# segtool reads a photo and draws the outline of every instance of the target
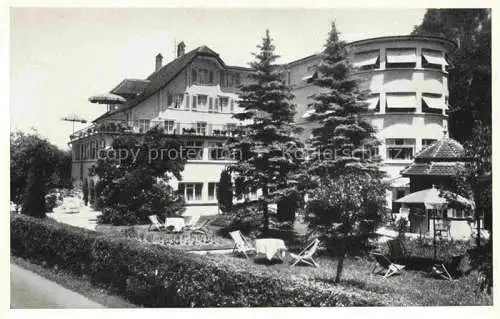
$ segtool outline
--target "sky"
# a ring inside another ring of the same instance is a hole
[[[61,148],[68,148],[69,136],[72,132],[72,123],[60,120],[66,115],[76,113],[90,122],[105,111],[107,106],[88,102],[90,96],[109,91],[124,78],[145,78],[154,71],[155,57],[159,52],[164,56],[164,65],[174,58],[175,43],[185,41],[187,52],[201,45],[206,45],[216,51],[228,65],[248,66],[267,28],[275,41],[276,51],[281,57],[279,63],[289,62],[321,51],[330,28],[331,22],[335,22],[343,40],[352,41],[380,36],[409,34],[422,20],[426,9],[207,9],[139,8],[23,8],[17,7],[10,10],[10,118],[11,130],[31,131],[33,127],[40,134]],[[75,123],[75,130],[90,125]]]

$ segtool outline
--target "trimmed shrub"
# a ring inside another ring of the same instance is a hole
[[[243,272],[230,265],[221,263],[216,257],[191,255],[175,249],[128,240],[124,238],[112,238],[100,234],[51,221],[39,220],[25,216],[11,217],[11,250],[14,255],[38,262],[44,262],[49,266],[57,265],[61,269],[89,276],[92,281],[120,294],[137,304],[147,307],[199,307],[242,306],[361,306],[382,305],[372,295],[363,291],[356,292],[339,287],[324,287],[295,282],[287,278],[275,277],[252,272]]]

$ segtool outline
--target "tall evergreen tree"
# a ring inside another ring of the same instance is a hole
[[[261,190],[262,194],[259,201],[263,217],[263,231],[267,232],[269,228],[269,203],[276,203],[280,200],[292,196],[295,192],[294,183],[290,183],[299,165],[299,156],[293,152],[288,152],[285,150],[295,148],[299,143],[293,134],[297,129],[294,123],[295,107],[292,103],[293,96],[290,92],[290,88],[282,81],[282,73],[279,65],[274,63],[279,56],[274,53],[275,47],[272,43],[268,29],[263,39],[262,44],[257,46],[261,50],[254,54],[256,60],[249,64],[253,70],[251,74],[251,83],[241,86],[239,96],[240,100],[239,104],[244,111],[233,116],[247,123],[236,138],[229,141],[234,149],[238,150],[238,163],[231,168],[242,181],[243,192]]]
[[[31,164],[28,171],[27,180],[22,202],[22,213],[31,216],[41,218],[45,217],[45,211],[46,207],[45,196],[46,193],[45,186],[47,179],[46,173],[47,169],[46,164],[44,145],[37,145],[33,151],[31,160]]]
[[[372,168],[377,171],[379,161],[379,156],[374,156],[378,144],[373,127],[362,116],[368,112],[368,104],[364,101],[367,93],[360,89],[357,79],[352,76],[353,69],[348,58],[348,54],[345,41],[339,41],[339,35],[333,22],[332,27],[323,51],[318,69],[320,76],[314,81],[315,85],[325,89],[324,93],[319,93],[312,96],[315,113],[309,118],[313,121],[318,122],[322,125],[312,130],[311,145],[316,152],[311,162],[309,172],[316,176],[327,178],[341,174],[346,167],[362,169]]]
[[[326,43],[321,62],[318,67],[319,75],[314,84],[324,89],[322,93],[314,95],[312,105],[315,111],[310,119],[320,125],[312,131],[311,146],[315,151],[308,166],[308,174],[312,176],[314,188],[310,192],[310,201],[307,208],[307,218],[311,229],[319,233],[323,242],[327,244],[338,258],[336,282],[340,281],[346,254],[359,246],[369,233],[374,231],[377,224],[385,212],[385,191],[388,187],[382,180],[383,174],[379,169],[380,159],[376,152],[378,144],[374,130],[364,116],[368,111],[368,105],[364,100],[367,94],[359,88],[358,81],[353,75],[353,69],[348,59],[348,53],[345,42],[340,41],[336,27],[333,23]]]
[[[220,178],[218,191],[217,196],[219,207],[223,213],[231,212],[233,203],[233,185],[231,173],[230,169],[224,169],[221,174]]]

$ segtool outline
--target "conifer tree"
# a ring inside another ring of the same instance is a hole
[[[219,207],[223,213],[231,212],[233,203],[233,185],[231,173],[230,169],[224,169],[221,174],[220,178],[218,191],[217,196]]]
[[[336,176],[346,167],[367,169],[372,167],[377,169],[378,156],[373,156],[378,142],[374,135],[375,131],[370,124],[361,115],[368,113],[368,104],[364,102],[367,92],[360,89],[357,79],[352,76],[353,69],[348,59],[348,53],[345,42],[340,40],[334,22],[327,40],[324,51],[321,56],[321,62],[318,67],[319,76],[314,80],[314,85],[327,89],[323,92],[313,95],[313,101],[312,105],[315,111],[310,119],[321,124],[318,128],[313,129],[312,134],[311,145],[316,151],[315,156],[311,162],[310,172],[317,176],[324,177]]]
[[[294,182],[293,184],[294,174],[300,166],[299,157],[293,152],[287,152],[286,150],[296,147],[299,143],[293,134],[297,129],[294,123],[295,107],[292,103],[293,96],[290,92],[290,88],[282,81],[282,72],[279,65],[274,63],[279,56],[275,54],[275,47],[267,29],[261,45],[256,46],[261,50],[253,54],[256,60],[250,63],[252,70],[250,83],[240,86],[239,104],[244,111],[233,116],[238,119],[246,122],[238,136],[229,142],[237,151],[238,161],[231,169],[242,181],[243,192],[248,192],[260,190],[262,194],[259,199],[260,209],[263,215],[263,231],[267,232],[269,228],[269,203],[274,203],[295,193]]]
[[[339,35],[333,22],[318,69],[318,76],[313,83],[324,89],[321,93],[314,95],[312,105],[315,111],[310,119],[317,122],[318,126],[312,131],[311,146],[315,152],[307,166],[307,171],[313,180],[307,211],[308,227],[320,234],[322,240],[338,258],[336,282],[340,282],[345,257],[348,252],[358,249],[369,233],[373,231],[385,211],[385,191],[388,187],[382,180],[383,174],[378,168],[380,160],[375,151],[378,144],[374,130],[364,116],[368,111],[368,104],[364,100],[367,94],[359,88],[358,80],[353,75],[353,69],[349,61],[349,53],[344,42],[339,40]]]

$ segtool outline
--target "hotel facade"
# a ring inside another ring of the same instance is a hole
[[[172,181],[174,187],[183,192],[186,199],[186,215],[199,214],[209,215],[218,213],[216,196],[218,180],[223,169],[232,161],[221,154],[220,148],[235,127],[242,124],[233,118],[233,114],[239,112],[237,86],[249,82],[250,69],[226,65],[216,52],[203,45],[185,54],[183,42],[177,47],[177,58],[163,67],[161,54],[156,57],[155,71],[146,79],[125,79],[108,93],[90,98],[92,102],[107,104],[107,111],[95,120],[92,126],[71,134],[73,182],[81,185],[88,176],[88,170],[97,160],[98,150],[108,148],[119,133],[139,136],[153,126],[158,126],[168,135],[175,135],[184,143],[185,147],[195,149],[197,157],[188,161],[182,174],[182,181]],[[410,192],[408,179],[400,176],[400,171],[411,164],[415,154],[427,146],[447,135],[448,109],[448,67],[447,56],[457,46],[452,42],[442,38],[418,36],[395,36],[362,40],[348,44],[351,58],[362,87],[370,92],[368,107],[374,111],[366,116],[374,127],[381,142],[379,153],[383,160],[383,167],[391,180],[392,190],[388,197],[389,207],[395,199],[405,196]],[[320,55],[312,55],[284,65],[284,81],[291,86],[297,108],[296,122],[305,129],[301,136],[304,140],[309,137],[312,126],[306,118],[314,111],[309,108],[311,95],[322,90],[312,84],[320,59]],[[96,182],[90,178],[89,184]]]
[[[393,201],[410,193],[409,178],[401,176],[400,172],[412,163],[414,156],[424,148],[448,135],[448,104],[449,96],[447,55],[456,48],[456,44],[443,38],[420,36],[390,36],[363,40],[350,43],[348,46],[352,63],[356,69],[355,76],[360,80],[361,88],[369,91],[368,104],[372,113],[365,115],[377,132],[377,136],[380,141],[379,154],[383,161],[382,169],[386,171],[392,187],[391,193],[387,196],[389,206],[392,208]],[[298,112],[296,122],[305,129],[302,134],[303,139],[308,138],[314,125],[307,120],[313,110],[308,106],[311,102],[309,96],[322,90],[312,84],[314,77],[318,76],[316,69],[321,57],[317,54],[289,63],[284,77],[287,84],[292,87]]]

